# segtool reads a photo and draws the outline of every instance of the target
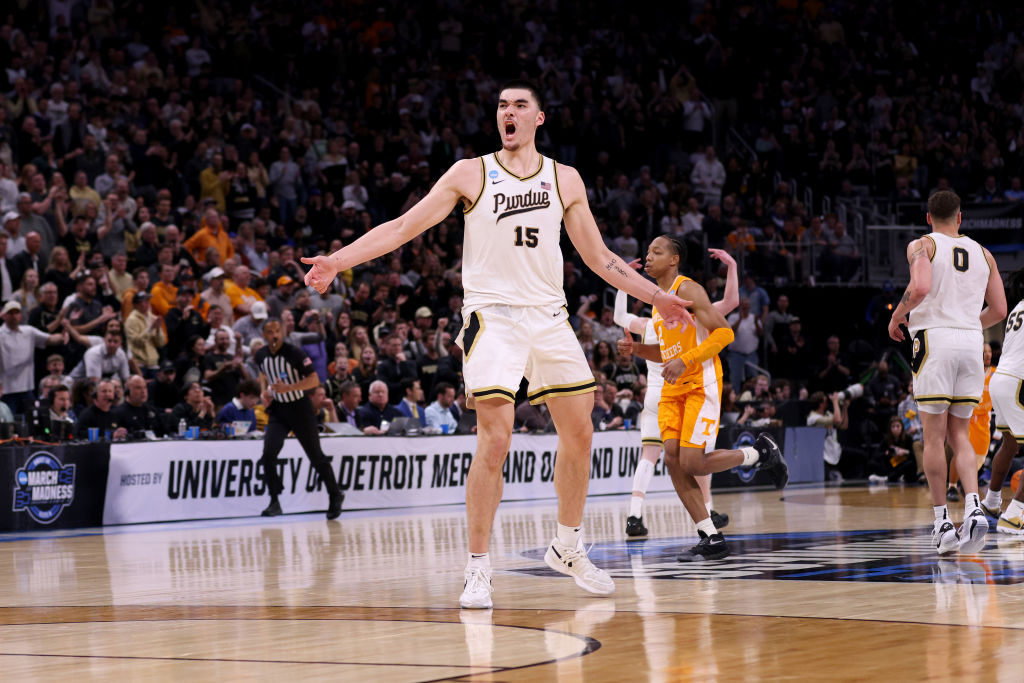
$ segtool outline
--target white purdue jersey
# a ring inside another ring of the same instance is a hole
[[[483,172],[483,186],[474,204],[465,211],[465,231],[462,274],[465,294],[464,306],[467,313],[492,304],[560,307],[566,304],[563,286],[563,261],[559,244],[563,211],[554,161],[543,156],[536,171],[525,177],[516,176],[501,165],[494,153],[480,158]]]
[[[981,330],[980,315],[983,306],[990,273],[990,268],[982,247],[972,239],[962,235],[954,238],[934,231],[925,236],[933,241],[935,249],[932,259],[932,286],[926,297],[909,315],[909,329],[912,335],[922,329],[951,328]]]
[[[1024,333],[1021,329],[1024,325],[1024,300],[1021,300],[1010,313],[1007,319],[1002,349],[997,369],[1002,374],[1010,375],[1019,379],[1024,379]]]
[[[663,363],[647,360],[647,382],[648,392],[652,389],[656,389],[660,391],[664,384],[664,380],[662,374]],[[653,320],[649,319],[645,327],[643,335],[643,344],[659,344],[657,334],[654,328]]]

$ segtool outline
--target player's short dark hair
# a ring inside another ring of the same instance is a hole
[[[445,382],[439,382],[434,389],[434,395],[439,396],[445,394],[447,390],[456,388],[452,384]]]
[[[687,247],[685,241],[679,236],[674,234],[666,233],[661,236],[669,242],[670,247],[679,258],[680,264],[686,261],[687,255]]]
[[[537,103],[539,109],[543,110],[544,107],[543,98],[539,89],[533,82],[525,79],[512,79],[503,84],[499,91],[499,93],[509,89],[521,89],[528,90]]]
[[[955,219],[960,210],[961,200],[959,196],[953,191],[944,190],[936,192],[929,197],[927,204],[928,212],[932,220],[947,221]]]
[[[237,394],[239,395],[260,396],[261,392],[261,388],[258,381],[251,379],[247,379],[239,383],[237,390]]]

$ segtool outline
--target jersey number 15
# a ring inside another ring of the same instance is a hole
[[[532,227],[514,226],[515,236],[514,246],[525,246],[529,248],[535,248],[538,244],[538,239],[539,227]]]

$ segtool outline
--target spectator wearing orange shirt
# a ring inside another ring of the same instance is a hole
[[[245,264],[236,267],[232,273],[232,279],[226,281],[224,289],[228,296],[236,319],[240,318],[250,313],[252,304],[263,300],[259,293],[251,287],[252,278],[250,269]]]
[[[154,314],[161,317],[165,316],[170,309],[176,307],[176,303],[178,287],[173,283],[178,269],[174,264],[164,264],[161,268],[159,281],[153,285],[151,292],[151,309]]]
[[[740,252],[746,252],[753,253],[756,248],[755,241],[747,222],[740,220],[737,224],[737,228],[727,236],[727,250],[737,259],[741,258]]]
[[[184,246],[200,264],[206,265],[206,250],[211,246],[216,248],[220,256],[220,262],[223,263],[234,256],[234,248],[227,233],[223,228],[220,216],[215,208],[211,207],[205,211],[202,222],[202,227],[191,237],[185,242]]]

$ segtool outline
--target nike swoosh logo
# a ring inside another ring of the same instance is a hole
[[[490,183],[493,185],[493,184],[497,184],[505,181],[505,179],[501,179],[503,180],[494,180]]]

